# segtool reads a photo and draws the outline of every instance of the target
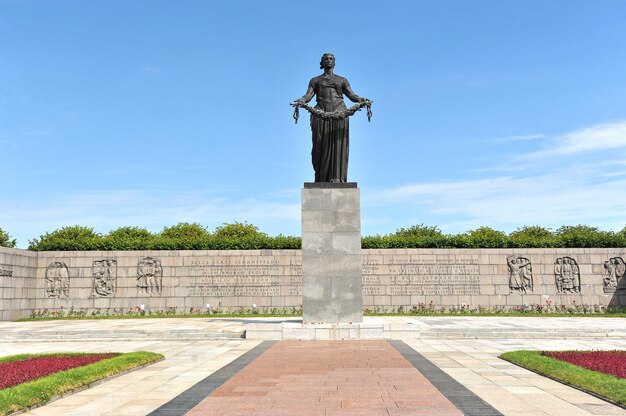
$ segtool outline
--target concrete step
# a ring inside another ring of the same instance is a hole
[[[626,338],[626,330],[607,328],[583,328],[579,327],[569,328],[522,328],[518,327],[500,328],[465,328],[459,327],[435,328],[423,325],[393,323],[389,324],[358,323],[326,324],[276,323],[270,324],[248,324],[245,335],[246,339],[278,340],[285,339],[319,340],[400,339],[622,339]]]
[[[110,331],[106,330],[91,329],[87,331],[74,331],[70,330],[58,331],[17,331],[9,333],[0,333],[0,342],[13,342],[36,341],[48,342],[53,341],[92,340],[102,341],[106,340],[119,341],[148,340],[183,340],[187,341],[198,340],[239,339],[244,338],[245,331],[243,330],[236,332],[213,330],[185,330],[145,331],[119,330]]]

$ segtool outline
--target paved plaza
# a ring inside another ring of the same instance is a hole
[[[275,323],[281,319],[163,319],[0,323],[0,355],[61,351],[122,352],[145,350],[163,354],[165,359],[152,365],[108,380],[25,413],[44,416],[155,415],[399,415],[626,415],[626,410],[579,391],[520,368],[497,358],[502,352],[521,349],[546,350],[577,349],[626,349],[623,319],[591,318],[560,318],[366,317],[366,322],[412,323],[424,333],[424,339],[383,340],[309,341],[288,340],[280,341],[249,340],[239,337],[252,322]],[[555,327],[571,329],[571,337],[555,331]],[[519,337],[511,337],[515,328]],[[497,338],[503,331],[507,338]]]

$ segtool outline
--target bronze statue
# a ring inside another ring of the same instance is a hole
[[[294,120],[298,120],[298,110],[301,106],[311,112],[312,146],[312,162],[315,172],[315,182],[347,182],[347,178],[349,147],[349,116],[364,107],[368,108],[368,119],[371,118],[371,100],[360,97],[353,92],[347,79],[334,74],[335,58],[332,53],[326,53],[321,57],[320,68],[325,71],[322,75],[312,78],[305,95],[291,104],[294,108]],[[343,100],[343,94],[347,96],[350,100],[359,104],[347,109]],[[317,105],[313,108],[307,105],[315,94]]]

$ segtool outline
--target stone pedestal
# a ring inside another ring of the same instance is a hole
[[[303,288],[303,323],[335,323],[362,322],[362,283],[360,217],[360,193],[356,183],[305,183],[302,192],[302,266]]]

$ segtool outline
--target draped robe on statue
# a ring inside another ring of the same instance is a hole
[[[315,173],[315,182],[347,182],[348,159],[349,153],[349,118],[335,119],[323,119],[312,114],[311,118],[312,140],[312,162]],[[357,102],[360,98],[352,91],[347,79],[334,75],[321,75],[312,79],[309,85],[309,91],[315,93],[317,103],[316,108],[329,112],[347,110],[343,98],[344,93],[352,102]],[[307,101],[312,98],[312,93],[310,97],[302,97]]]

